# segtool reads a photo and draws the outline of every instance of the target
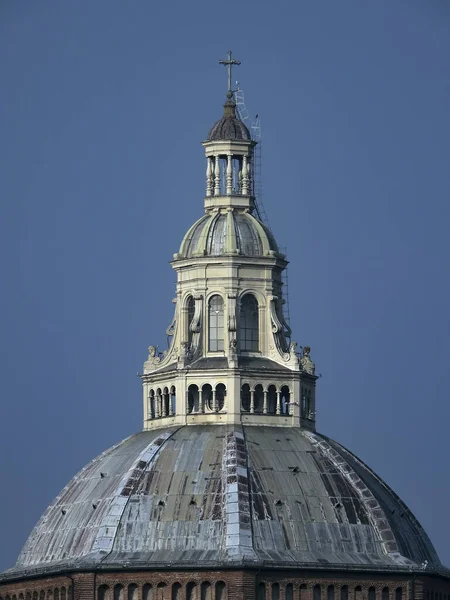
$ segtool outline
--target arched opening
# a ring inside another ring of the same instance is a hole
[[[155,395],[154,389],[150,389],[149,394],[149,401],[148,412],[151,419],[154,419],[156,416]]]
[[[55,588],[54,591],[54,600],[59,600],[60,595],[59,592],[59,588]],[[21,600],[20,598],[20,594],[19,596],[19,600]]]
[[[167,584],[163,582],[161,582],[157,584],[156,591],[156,600],[164,600],[164,598],[166,591]]]
[[[302,398],[302,416],[309,418],[311,411],[312,408],[311,403],[311,391],[308,387],[302,386],[302,390],[301,394]]]
[[[318,584],[316,584],[313,589],[313,600],[321,600],[321,586]]]
[[[138,587],[137,585],[133,583],[134,584],[129,584],[128,589],[128,600],[138,600]]]
[[[290,413],[290,391],[288,386],[282,386],[281,391],[281,413],[285,415],[289,415]]]
[[[198,396],[199,398],[198,390],[198,386],[194,384],[191,384],[188,388],[188,395],[187,410],[188,414],[190,414],[194,412],[196,412],[196,407],[198,407]]]
[[[335,600],[335,590],[334,585],[329,585],[327,589],[327,600]]]
[[[198,587],[196,583],[191,581],[190,583],[189,581],[186,587],[186,600],[200,600],[198,597]]]
[[[103,584],[98,587],[98,600],[111,600],[110,595],[110,589],[108,585]]]
[[[195,301],[193,296],[189,296],[187,303],[187,334],[185,339],[187,339],[190,347],[192,343],[193,333],[192,329],[194,316],[195,312]]]
[[[163,405],[163,416],[167,416],[171,414],[170,406],[171,408],[170,401],[169,390],[166,386],[163,391],[163,399],[162,397]]]
[[[38,600],[38,595],[37,591],[34,591],[33,594],[33,600]],[[10,600],[10,598],[7,594],[6,599],[6,600]]]
[[[265,583],[262,582],[258,584],[257,593],[257,600],[266,600],[266,587]]]
[[[402,600],[403,592],[402,588],[401,587],[397,587],[395,591],[395,600]]]
[[[41,590],[39,594],[39,596],[40,600],[45,600],[45,594],[44,590]]]
[[[163,409],[163,403],[162,392],[161,388],[157,388],[156,393],[156,417],[160,417],[164,416]]]
[[[219,581],[216,583],[215,590],[216,594],[215,596],[215,600],[227,600],[227,590],[226,585],[223,581]]]
[[[201,600],[212,600],[212,590],[211,583],[207,581],[201,583]]]
[[[341,588],[340,595],[340,600],[348,600],[348,587],[347,585],[343,585]]]
[[[144,584],[143,588],[142,589],[142,600],[153,600],[153,588],[151,584]]]
[[[358,585],[358,586],[355,587],[355,600],[363,600],[362,591],[362,587]]]
[[[225,405],[226,389],[226,388],[224,384],[220,383],[216,386],[215,392],[216,398],[216,411],[222,411]]]
[[[261,413],[263,412],[264,400],[264,392],[263,387],[261,384],[257,384],[255,387],[254,397],[255,413]]]
[[[182,596],[182,585],[178,582],[177,582],[172,585],[172,600],[181,600]]]
[[[388,587],[384,587],[382,590],[382,600],[389,600],[389,589]]]
[[[277,391],[275,385],[270,385],[268,389],[267,399],[268,407],[268,413],[271,414],[275,414],[276,412],[277,395]]]
[[[65,587],[61,587],[61,600],[66,600],[66,589]],[[105,600],[110,600],[110,598],[108,598]]]
[[[210,411],[214,410],[213,405],[213,395],[212,386],[209,384],[205,384],[202,388],[202,401],[203,407],[208,407],[206,408]]]
[[[172,386],[170,389],[170,399],[171,411],[172,415],[175,415],[176,413],[176,390],[175,386]]]
[[[124,596],[124,586],[120,584],[116,584],[114,587],[114,600],[125,600]]]
[[[224,350],[224,306],[222,297],[218,295],[215,295],[210,298],[208,306],[208,350],[211,352],[218,352]]]
[[[301,584],[299,588],[299,600],[306,600],[307,592],[307,588],[306,584]]]
[[[244,384],[241,389],[241,410],[245,412],[250,412],[250,387],[248,384]]]
[[[240,325],[239,329],[240,341],[240,347],[241,351],[259,351],[259,309],[257,299],[251,294],[247,294],[241,299],[240,312]]]
[[[280,586],[278,582],[272,584],[272,600],[280,600]]]
[[[288,583],[285,588],[285,600],[293,600],[293,585],[292,583]]]
[[[368,591],[368,600],[376,600],[376,592],[375,587],[371,586]]]

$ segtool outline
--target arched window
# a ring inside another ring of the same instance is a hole
[[[174,415],[176,414],[176,390],[175,386],[172,386],[170,390],[170,403],[173,416]]]
[[[124,589],[123,585],[119,584],[116,584],[114,587],[114,600],[125,600],[124,597]]]
[[[133,583],[128,586],[128,600],[138,600],[138,587],[137,585]]]
[[[240,334],[240,349],[244,351],[259,351],[259,326],[258,303],[255,297],[251,294],[246,294],[242,299],[240,309],[240,326],[239,330]]]
[[[402,588],[400,587],[398,587],[395,592],[395,600],[402,600],[403,592]]]
[[[153,589],[151,584],[144,584],[142,591],[142,600],[153,600]]]
[[[198,386],[194,384],[191,384],[188,389],[188,402],[187,411],[189,414],[193,412],[197,412],[198,408]]]
[[[272,600],[279,600],[280,598],[280,587],[279,583],[273,583],[272,586]]]
[[[211,583],[207,581],[201,583],[201,600],[212,600],[212,592]]]
[[[209,340],[208,347],[209,351],[213,352],[224,351],[224,306],[222,297],[218,295],[215,295],[210,298],[208,307],[209,311],[208,317],[209,323],[208,329],[209,333]]]
[[[306,584],[301,584],[299,590],[299,600],[305,600],[307,595],[307,588]]]
[[[288,583],[285,588],[285,600],[293,600],[293,585],[292,583]]]
[[[186,600],[199,600],[198,595],[198,587],[196,583],[191,581],[190,583],[189,581],[186,587]]]
[[[335,600],[335,590],[334,585],[329,585],[327,589],[327,600]]]
[[[241,409],[246,412],[250,412],[250,402],[251,398],[250,391],[250,387],[248,384],[244,384],[241,389]]]
[[[166,386],[163,391],[163,399],[162,397],[163,405],[163,416],[167,416],[171,414],[171,410],[169,392],[169,390]]]
[[[216,386],[215,394],[216,398],[216,411],[221,411],[224,407],[225,404],[226,388],[224,384],[221,383]]]
[[[290,391],[288,386],[283,386],[281,389],[281,413],[284,414],[289,415],[290,413],[289,407],[290,399]]]
[[[257,600],[266,600],[266,587],[265,583],[262,582],[258,584],[257,593]]]
[[[167,584],[163,582],[161,582],[157,584],[156,591],[156,600],[164,600],[166,594],[166,590],[165,589],[167,586]]]
[[[384,587],[382,590],[382,600],[389,600],[389,589],[388,587]]]
[[[254,412],[257,413],[261,413],[263,412],[264,400],[264,392],[263,387],[260,383],[255,386],[254,397]]]
[[[194,297],[190,296],[187,302],[187,339],[189,344],[191,346],[193,333],[191,329],[192,322],[194,318],[195,310],[195,302]]]
[[[276,412],[277,395],[277,391],[275,385],[270,385],[268,389],[268,413],[271,414],[275,414]]]
[[[354,596],[355,600],[362,600],[363,596],[362,595],[362,587],[358,585],[358,586],[355,587],[355,594]]]
[[[340,596],[340,600],[348,600],[348,587],[347,585],[343,585],[341,588]]]
[[[110,600],[110,589],[108,585],[100,585],[98,588],[98,600]]]
[[[213,397],[212,386],[209,384],[204,384],[202,387],[202,413],[204,409],[206,406],[209,410],[213,410]]]
[[[227,598],[227,591],[226,584],[222,581],[218,581],[216,584],[215,588],[216,594],[216,600],[226,600]]]
[[[313,589],[313,600],[321,600],[321,588],[319,584],[316,584]]]
[[[371,586],[368,591],[368,600],[376,600],[376,592],[375,587]]]
[[[182,585],[179,583],[177,582],[172,585],[172,600],[181,600],[182,596]]]

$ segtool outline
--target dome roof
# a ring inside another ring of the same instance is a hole
[[[232,100],[227,100],[224,106],[224,116],[216,122],[210,130],[207,137],[207,141],[228,140],[238,140],[251,141],[251,136],[249,130],[241,120],[236,116],[235,105]]]
[[[226,211],[224,212],[210,212],[197,221],[189,230],[183,240],[180,249],[180,255],[184,258],[195,256],[218,256],[226,254],[238,254],[246,256],[263,256],[272,253],[278,253],[278,247],[270,231],[258,220],[249,213],[242,211]]]
[[[72,568],[129,568],[170,566],[204,568],[239,565],[282,567],[347,568],[403,570],[428,560],[429,566],[439,567],[438,556],[423,529],[405,505],[385,483],[355,456],[337,443],[321,435],[297,428],[255,426],[191,425],[138,433],[108,450],[87,465],[62,491],[45,512],[30,536],[9,576]]]

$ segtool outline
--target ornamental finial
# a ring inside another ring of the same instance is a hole
[[[241,62],[233,58],[232,57],[232,53],[231,49],[228,53],[228,60],[219,60],[219,64],[223,65],[228,67],[228,86],[227,96],[230,100],[233,94],[232,85],[232,65],[240,66]]]

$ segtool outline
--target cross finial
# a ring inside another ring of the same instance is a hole
[[[231,49],[228,53],[228,60],[219,60],[219,64],[221,64],[228,67],[228,93],[232,92],[232,66],[234,65],[238,66],[242,63],[241,62],[233,58],[232,57],[232,52]]]

